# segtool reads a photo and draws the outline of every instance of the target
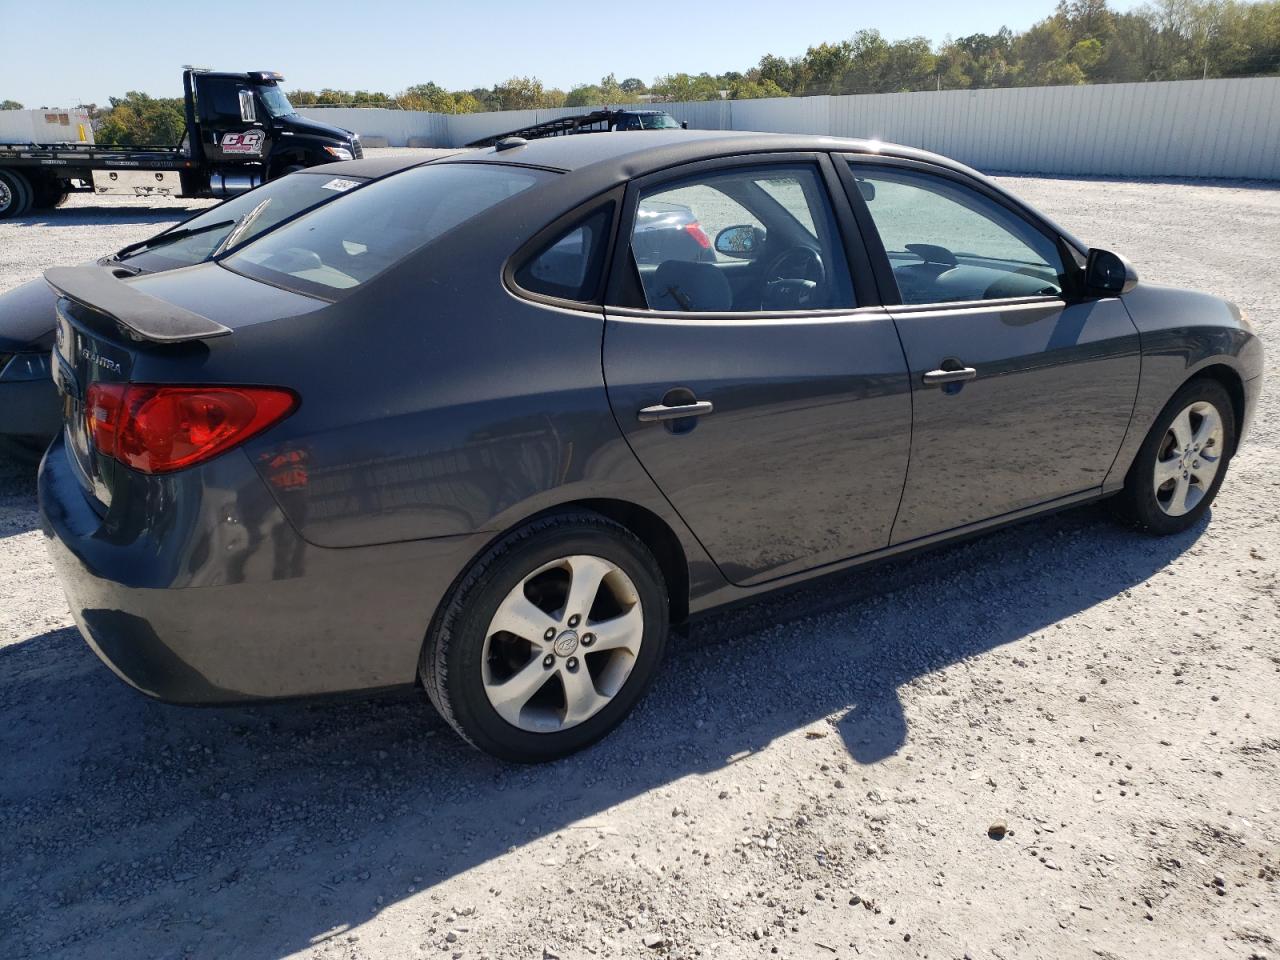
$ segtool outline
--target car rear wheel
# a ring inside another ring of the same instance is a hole
[[[33,199],[33,194],[28,180],[20,171],[10,170],[0,170],[0,219],[20,216],[30,209]]]
[[[1157,535],[1175,534],[1194,526],[1208,510],[1223,481],[1235,446],[1234,404],[1226,390],[1215,380],[1200,377],[1184,385],[1166,406],[1141,447],[1129,473],[1124,491],[1112,500],[1114,511],[1120,519],[1138,528]]]
[[[452,590],[432,626],[421,656],[420,677],[430,700],[454,729],[475,747],[510,761],[539,762],[564,756],[599,740],[623,720],[649,687],[664,652],[668,622],[668,598],[660,569],[647,547],[628,530],[600,515],[585,512],[551,515],[512,532],[479,558]]]

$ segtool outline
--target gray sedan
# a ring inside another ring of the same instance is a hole
[[[623,720],[654,678],[672,623],[797,581],[1103,497],[1123,521],[1155,535],[1184,531],[1204,518],[1252,417],[1261,385],[1262,347],[1238,309],[1216,297],[1144,284],[1119,254],[1090,248],[974,171],[935,155],[891,145],[788,135],[653,132],[517,141],[405,171],[337,198],[211,263],[135,279],[95,266],[48,271],[60,298],[54,375],[63,397],[64,429],[39,471],[43,523],[74,615],[88,643],[120,677],[151,696],[191,704],[419,685],[451,725],[475,746],[511,760],[549,760],[591,744]],[[651,224],[661,220],[687,239],[654,247]]]

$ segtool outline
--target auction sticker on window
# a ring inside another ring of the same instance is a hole
[[[360,181],[340,178],[334,178],[322,185],[322,189],[326,189],[341,192],[348,190],[359,185]]]

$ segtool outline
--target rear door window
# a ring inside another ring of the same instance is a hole
[[[364,284],[447,232],[483,212],[558,174],[501,164],[431,164],[373,183],[282,227],[220,262],[234,270],[272,284],[330,298]]]

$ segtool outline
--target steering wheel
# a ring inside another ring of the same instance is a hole
[[[827,303],[827,276],[824,264],[819,252],[802,244],[786,249],[768,263],[763,273],[762,309],[787,310],[813,308],[819,308]]]

